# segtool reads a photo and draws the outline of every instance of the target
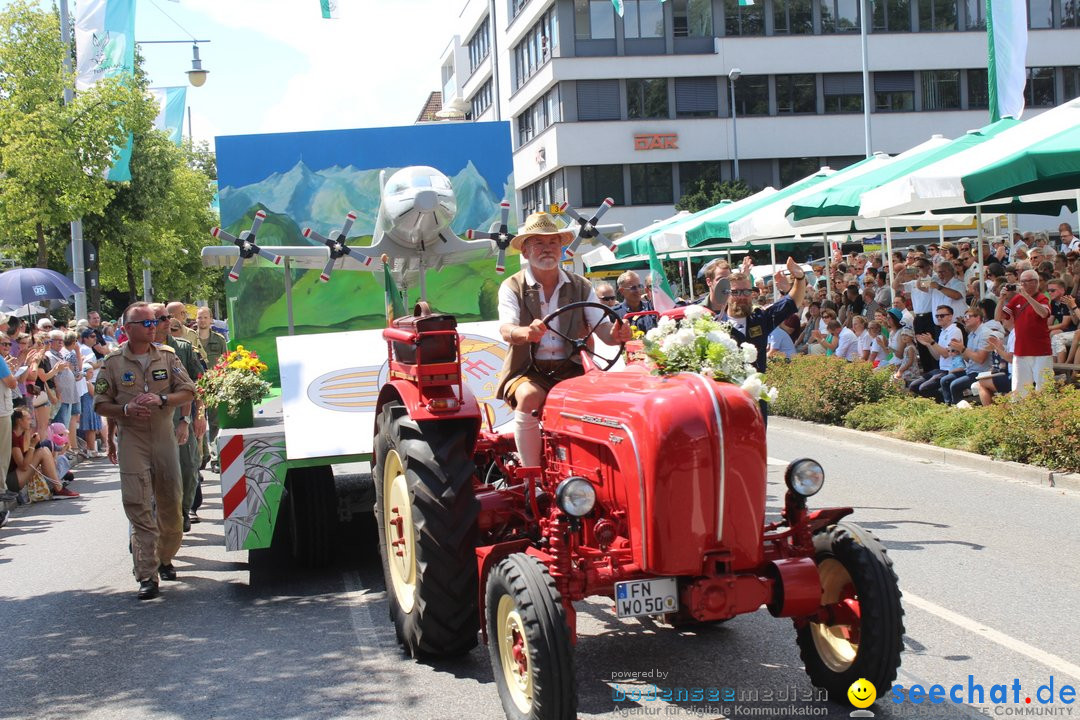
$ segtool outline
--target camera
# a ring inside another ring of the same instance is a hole
[[[1018,290],[1018,285],[1015,283],[1007,283],[1004,288],[1008,291],[1014,292]]]

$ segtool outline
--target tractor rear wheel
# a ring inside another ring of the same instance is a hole
[[[373,476],[376,494],[375,511],[390,612],[399,641],[413,658],[461,655],[476,647],[479,624],[477,602],[476,523],[479,507],[472,488],[474,464],[469,453],[469,427],[454,421],[414,421],[400,403],[387,403],[377,419]]]
[[[814,537],[815,556],[822,588],[822,605],[835,618],[831,623],[809,622],[798,628],[797,637],[801,657],[812,683],[827,690],[831,699],[846,700],[849,687],[860,678],[868,679],[881,697],[896,678],[904,630],[900,591],[896,574],[884,548],[872,533],[854,524],[842,522],[817,532]]]
[[[490,571],[486,585],[486,623],[491,662],[503,709],[510,720],[571,720],[576,718],[576,682],[570,634],[560,594],[546,568],[538,559],[523,553],[514,553],[503,559]]]

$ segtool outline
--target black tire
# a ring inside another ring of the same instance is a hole
[[[859,605],[860,622],[854,640],[844,638],[839,626],[832,627],[817,623],[809,623],[798,629],[797,640],[807,674],[814,685],[827,690],[831,699],[847,703],[847,690],[860,677],[872,682],[880,698],[891,686],[899,669],[904,629],[901,596],[897,577],[884,548],[872,533],[854,524],[842,522],[814,534],[815,556],[823,586],[823,603],[834,602],[838,597],[851,594],[842,590],[850,582]]]
[[[505,714],[511,720],[573,720],[576,716],[577,692],[572,644],[561,596],[545,566],[538,559],[523,553],[515,553],[501,560],[488,575],[485,594],[488,643],[493,672]],[[516,641],[523,658],[516,659],[507,651]]]
[[[474,467],[469,444],[471,430],[466,423],[451,421],[414,421],[400,403],[387,403],[377,418],[373,472],[376,493],[375,512],[390,612],[399,641],[412,657],[460,656],[476,646],[479,627],[477,566],[475,552],[476,526],[479,506],[472,487]],[[389,521],[398,543],[404,543],[401,556],[387,538],[388,510],[397,514]]]
[[[290,555],[299,566],[307,568],[319,568],[328,566],[333,561],[335,547],[334,540],[337,523],[336,500],[333,473],[330,465],[289,469],[286,476],[284,506],[279,511],[280,520],[286,520]]]

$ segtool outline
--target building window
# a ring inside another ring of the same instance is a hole
[[[814,174],[821,168],[818,157],[805,157],[803,158],[780,158],[779,163],[780,185],[785,186]]]
[[[1048,29],[1054,27],[1053,8],[1053,0],[1028,0],[1028,14],[1029,28],[1034,29]]]
[[[874,72],[875,112],[905,112],[914,110],[914,74],[910,72]]]
[[[560,204],[566,200],[562,171],[558,171],[527,186],[521,190],[522,209],[526,215],[541,211],[548,212],[551,204]]]
[[[768,75],[755,75],[753,76],[742,76],[735,83],[735,104],[738,116],[769,115],[769,98]]]
[[[519,87],[541,67],[551,56],[552,48],[557,44],[558,36],[558,23],[555,9],[551,8],[527,31],[520,42],[513,48],[515,89]]]
[[[985,0],[964,0],[965,10],[965,26],[967,30],[986,30],[986,20],[985,13],[986,5]]]
[[[859,0],[822,0],[821,7],[821,24],[823,33],[837,33],[860,32]]]
[[[756,189],[777,185],[773,166],[774,162],[770,159],[753,159],[751,160],[740,160],[739,176],[736,180],[741,179],[750,187]]]
[[[718,101],[717,82],[714,76],[704,77],[676,78],[675,83],[676,118],[701,117],[718,117]]]
[[[1080,96],[1080,67],[1067,67],[1063,69],[1065,98],[1070,99]]]
[[[575,38],[579,40],[598,39],[615,39],[615,16],[614,7],[610,0],[575,0]]]
[[[511,19],[515,18],[528,3],[530,0],[508,0]]]
[[[865,156],[859,155],[852,156],[838,156],[826,158],[825,165],[833,170],[840,170],[861,161],[865,159]]]
[[[707,185],[711,183],[718,183],[722,182],[721,169],[721,163],[717,161],[702,161],[698,162],[684,162],[679,164],[679,193],[680,197],[694,191],[695,187],[698,182],[704,181]]]
[[[927,111],[960,109],[960,70],[937,70],[935,71],[923,71],[921,79],[922,93],[922,109]]]
[[[473,96],[470,102],[471,106],[471,118],[475,120],[481,116],[492,104],[492,80],[488,79]]]
[[[724,0],[725,16],[725,35],[730,36],[757,36],[764,35],[765,26],[764,19],[764,3],[747,6],[742,6],[738,0]]]
[[[773,4],[774,20],[774,34],[780,35],[785,34],[813,34],[813,12],[811,0],[774,0]]]
[[[482,61],[486,59],[489,53],[490,47],[490,25],[489,18],[486,16],[481,25],[474,34],[468,43],[468,49],[470,61],[470,74],[475,71]]]
[[[816,79],[814,74],[796,74],[792,75],[775,75],[777,102],[777,113],[782,114],[816,113],[817,109],[816,100]]]
[[[663,78],[656,79],[630,79],[626,80],[627,96],[627,119],[654,118],[669,118],[668,105],[667,80]]]
[[[871,21],[873,32],[911,32],[911,11],[910,0],[873,0]]]
[[[619,82],[615,80],[579,80],[576,84],[576,96],[579,121],[620,120]]]
[[[920,32],[943,31],[958,31],[958,0],[918,0],[919,28]]]
[[[611,197],[617,205],[625,205],[625,194],[623,184],[623,165],[605,165],[585,166],[581,167],[582,189],[581,207],[598,207],[607,197]]]
[[[670,204],[674,202],[673,193],[672,167],[670,163],[630,164],[631,200],[632,205],[643,205]]]
[[[624,0],[624,34],[626,38],[664,38],[664,27],[663,6],[654,0]]]
[[[1060,18],[1060,23],[1062,28],[1075,28],[1080,27],[1080,0],[1057,0],[1057,11]]]
[[[1025,89],[1025,95],[1026,105],[1030,107],[1052,107],[1056,105],[1055,80],[1054,67],[1027,68],[1027,83]]]
[[[518,128],[518,145],[522,146],[552,124],[561,120],[559,98],[559,90],[556,86],[529,107],[517,118]]]
[[[674,37],[713,37],[712,0],[672,0]]]
[[[985,69],[970,69],[966,71],[967,75],[967,83],[968,109],[987,109],[989,105],[988,80],[988,71]]]
[[[862,77],[857,73],[823,74],[824,112],[828,114],[836,113],[863,112],[863,100]]]

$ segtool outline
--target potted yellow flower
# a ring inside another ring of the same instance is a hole
[[[239,345],[235,350],[222,356],[217,364],[204,373],[197,383],[200,396],[208,407],[219,408],[219,425],[223,428],[240,428],[253,426],[253,405],[265,397],[269,393],[271,385],[260,377],[268,368],[254,353]]]

